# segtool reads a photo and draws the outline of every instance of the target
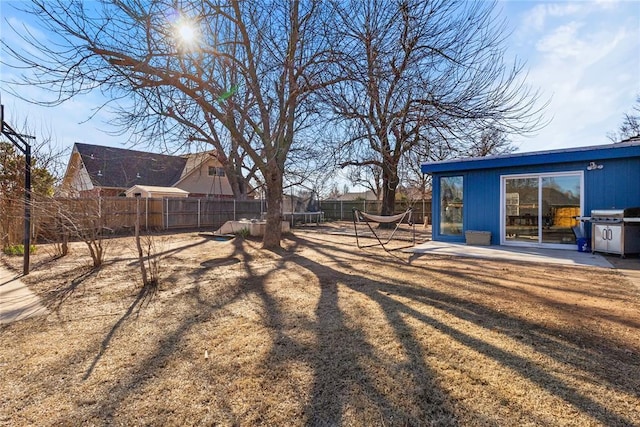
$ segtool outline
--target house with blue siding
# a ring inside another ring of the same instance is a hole
[[[433,195],[432,204],[432,238],[437,241],[464,242],[466,231],[487,231],[491,233],[491,244],[576,250],[576,235],[581,232],[589,237],[590,231],[575,217],[588,216],[593,209],[622,209],[640,206],[640,138],[633,138],[619,143],[577,148],[476,158],[467,158],[425,163],[421,165],[421,172],[432,176]]]

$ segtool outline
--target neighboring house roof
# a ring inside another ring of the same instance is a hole
[[[132,150],[81,143],[75,143],[75,148],[80,156],[93,185],[97,187],[124,188],[129,188],[137,184],[165,187],[170,187],[179,180],[187,162],[185,157],[165,155]]]
[[[233,191],[221,163],[217,157],[215,151],[190,154],[186,156],[187,162],[180,178],[173,186],[187,190],[192,194],[207,194],[212,195],[214,194],[226,197],[233,197]],[[214,169],[213,174],[210,169]]]
[[[212,159],[217,160],[217,156],[214,151],[208,152],[201,152],[189,154],[182,156],[186,159],[185,166],[181,173],[180,180],[195,172],[199,170],[202,164]]]
[[[600,160],[640,156],[640,138],[632,138],[622,142],[603,145],[525,153],[516,153],[507,155],[466,158],[424,163],[420,166],[422,173],[442,173],[469,170],[486,169],[519,166],[526,166],[557,163],[563,163],[569,161],[583,161],[587,162]]]
[[[399,185],[396,190],[396,197],[400,196],[404,196],[412,200],[421,200],[423,199],[428,200],[432,197],[430,188],[424,191],[420,188],[412,186],[410,187],[406,187]]]
[[[126,190],[125,194],[130,197],[132,197],[137,193],[143,193],[149,195],[160,194],[164,195],[187,196],[189,192],[176,187],[166,187],[156,186],[140,185],[136,185]]]
[[[335,198],[335,200],[350,201],[357,200],[361,200],[374,201],[378,200],[373,191],[368,190],[361,192],[351,192],[345,193]]]

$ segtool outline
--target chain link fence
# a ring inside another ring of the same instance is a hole
[[[324,220],[352,220],[354,208],[366,213],[373,214],[380,214],[382,203],[381,201],[376,201],[356,200],[352,201],[330,200],[320,201],[320,210],[324,212]],[[419,200],[417,201],[396,201],[394,214],[405,212],[410,206],[413,210],[412,219],[414,223],[430,223],[431,204],[431,200]]]

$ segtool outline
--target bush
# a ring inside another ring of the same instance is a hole
[[[4,248],[3,247],[3,252],[7,255],[13,256],[24,255],[24,247],[23,243],[18,245],[11,245]],[[30,245],[30,253],[33,254],[37,251],[35,245]]]
[[[243,228],[239,230],[238,230],[235,234],[243,238],[247,238],[250,236],[250,232],[249,228]]]

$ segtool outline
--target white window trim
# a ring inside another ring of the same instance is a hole
[[[506,225],[505,221],[506,215],[505,209],[506,205],[506,180],[516,178],[538,178],[539,185],[541,179],[546,177],[567,176],[579,176],[580,180],[580,212],[583,216],[584,208],[584,170],[578,170],[576,171],[550,172],[540,173],[514,174],[500,175],[500,245],[519,247],[536,247],[554,249],[577,250],[577,245],[560,244],[552,243],[544,243],[540,242],[540,234],[537,243],[523,242],[507,241],[505,237],[506,231]],[[541,199],[542,186],[538,185],[538,200]],[[542,204],[539,202],[538,211],[538,220],[541,216]],[[542,222],[538,221],[539,225]]]

